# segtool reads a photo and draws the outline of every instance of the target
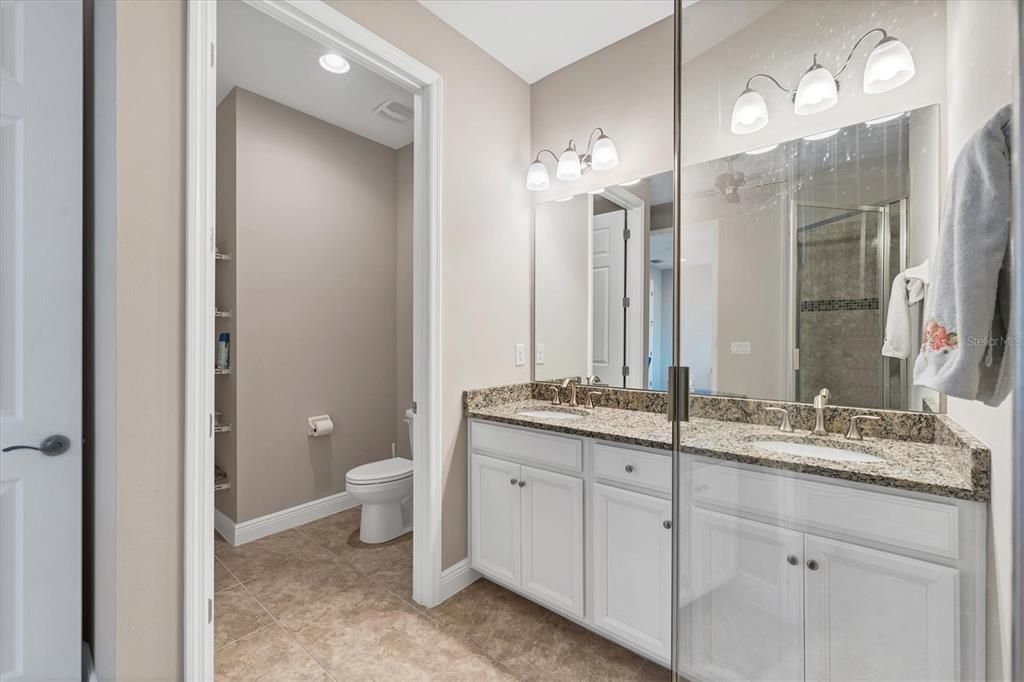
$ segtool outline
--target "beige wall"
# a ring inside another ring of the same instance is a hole
[[[396,186],[396,294],[396,403],[395,407],[397,452],[399,456],[410,457],[411,451],[407,426],[403,420],[405,411],[413,401],[413,191],[413,146],[410,144],[398,150],[396,156],[395,180]]]
[[[102,312],[95,327],[97,394],[97,469],[96,528],[104,537],[96,542],[93,641],[98,673],[103,680],[182,679],[182,575],[184,379],[184,309],[185,3],[157,1],[97,3],[97,51],[104,54],[103,75],[97,74],[96,146],[97,162],[97,235],[94,267],[99,278],[96,290]],[[104,383],[114,379],[109,393]]]
[[[332,0],[332,6],[439,73],[444,78],[442,110],[442,364],[443,530],[443,566],[448,568],[467,554],[467,466],[465,426],[461,411],[461,393],[465,389],[530,380],[530,365],[514,366],[514,343],[530,344],[530,201],[523,177],[530,160],[530,89],[521,79],[418,4],[413,2]]]
[[[1016,3],[1006,0],[955,0],[948,5],[948,89],[946,157],[949,169],[966,140],[1001,107],[1012,100],[1014,91]],[[988,587],[987,591],[988,625],[987,633],[988,661],[987,680],[1010,679],[1010,649],[1012,545],[1012,397],[996,408],[987,407],[980,403],[950,398],[948,402],[948,414],[988,444],[992,451],[991,470],[992,493],[989,518]]]
[[[673,163],[672,93],[673,89],[673,28],[671,16],[539,80],[531,86],[531,148],[534,152],[547,147],[559,155],[570,138],[574,138],[578,151],[586,148],[588,136],[595,127],[602,127],[615,143],[620,157],[620,164],[611,171],[589,173],[577,182],[561,182],[554,177],[553,160],[546,154],[543,160],[550,165],[551,189],[532,193],[534,202],[539,203],[577,193],[671,170]],[[519,181],[525,183],[525,169]]]
[[[222,106],[235,110],[235,210],[237,223],[233,259],[236,299],[218,299],[219,307],[232,310],[236,334],[232,339],[233,374],[219,379],[218,387],[235,384],[236,412],[224,412],[237,444],[235,483],[237,494],[236,522],[242,522],[343,491],[349,468],[388,457],[398,434],[394,413],[397,385],[396,150],[238,88]],[[308,416],[330,414],[336,427],[330,437],[310,438],[306,433]]]

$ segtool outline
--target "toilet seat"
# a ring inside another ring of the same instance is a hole
[[[398,457],[363,464],[350,470],[346,476],[347,482],[358,485],[392,482],[413,476],[413,464],[412,460]]]

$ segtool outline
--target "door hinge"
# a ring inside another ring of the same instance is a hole
[[[215,67],[215,43],[210,42],[210,67],[213,68]]]
[[[623,239],[628,241],[631,237],[631,230],[627,228],[623,230]]]
[[[213,623],[213,600],[208,598],[208,623]]]
[[[212,438],[214,434],[214,418],[213,414],[208,414],[208,437]]]
[[[414,414],[418,414],[418,406],[416,401],[412,401],[411,406],[412,411]]]
[[[623,366],[622,369],[622,376],[627,378],[630,374],[630,370],[629,366]]]
[[[800,368],[800,349],[796,347],[793,351],[793,369],[797,372]]]
[[[622,302],[622,307],[625,308],[629,308],[630,306],[630,297],[626,296],[624,296]]]

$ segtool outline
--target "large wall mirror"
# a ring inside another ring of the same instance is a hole
[[[830,130],[812,130],[796,139],[686,166],[683,170],[682,298],[680,304],[683,364],[690,367],[692,393],[809,402],[822,387],[830,388],[835,405],[937,411],[942,401],[936,392],[914,386],[911,377],[917,344],[883,348],[893,283],[901,272],[923,266],[934,247],[938,229],[940,176],[939,107],[932,105]],[[622,185],[539,204],[535,208],[535,379],[598,376],[600,384],[664,391],[671,358],[673,249],[672,172],[663,172]],[[920,339],[921,303],[897,312],[909,321],[909,339]]]

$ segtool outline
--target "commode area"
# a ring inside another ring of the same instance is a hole
[[[362,506],[360,530],[360,539],[363,543],[374,544],[385,542],[412,531],[413,462],[409,459],[395,456],[387,459],[372,462],[352,468],[346,475],[346,489]],[[414,442],[414,411],[410,409],[405,412],[405,420],[408,425],[410,447]]]

